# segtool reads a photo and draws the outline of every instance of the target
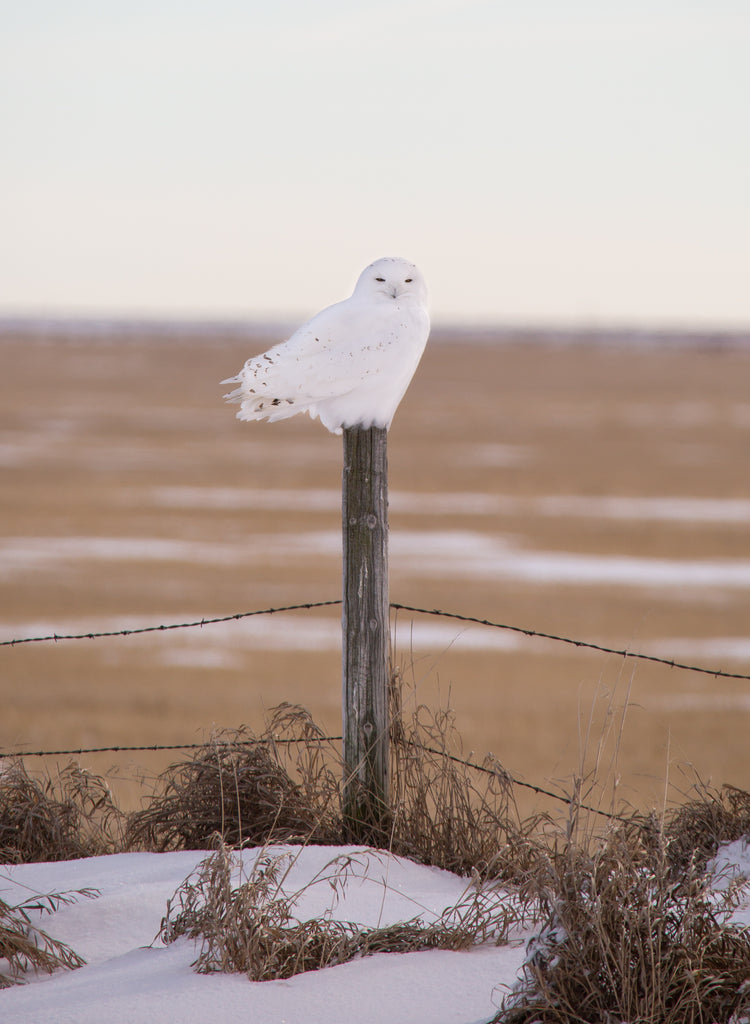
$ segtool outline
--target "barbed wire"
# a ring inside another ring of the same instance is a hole
[[[615,655],[623,658],[643,660],[664,665],[671,668],[706,674],[716,677],[745,680],[750,680],[750,674],[735,673],[678,662],[673,659],[622,649],[613,648],[591,642],[578,640],[522,627],[495,622],[486,619],[435,609],[427,609],[391,602],[391,609],[443,617],[465,622],[482,625],[522,634],[528,637],[546,639],[582,648]]]
[[[270,737],[262,737],[245,740],[224,740],[218,739],[197,743],[127,745],[51,750],[38,750],[34,751],[20,750],[14,751],[0,750],[0,758],[21,757],[69,756],[86,754],[188,750],[194,750],[217,746],[231,747],[265,745],[288,745],[309,742],[311,737],[276,738]],[[322,736],[312,738],[321,743],[342,741],[342,736]]]
[[[56,642],[113,637],[122,637],[153,632],[161,632],[173,630],[200,627],[262,615],[339,605],[343,602],[339,599],[267,608],[263,609],[179,623],[163,624],[126,629],[96,632],[92,631],[78,634],[53,634],[0,641],[0,646],[15,646],[29,643]]]
[[[343,736],[296,737],[288,738],[262,737],[245,740],[229,740],[213,739],[201,743],[121,745],[99,747],[28,751],[24,750],[12,751],[0,750],[0,759],[66,756],[107,753],[144,752],[204,750],[214,747],[249,747],[261,745],[292,745],[312,742],[327,743],[342,742]],[[509,780],[515,785],[570,805],[571,798],[518,778],[498,764],[497,768],[491,768],[423,744],[417,744],[422,750],[485,774]],[[623,817],[583,803],[577,803],[580,808],[613,820],[628,821]]]
[[[475,624],[520,634],[530,638],[545,639],[579,648],[610,654],[626,659],[639,660],[660,664],[670,668],[698,673],[715,677],[750,681],[750,674],[729,672],[724,670],[693,665],[668,658],[625,649],[620,649],[532,629],[439,609],[432,609],[392,602],[389,607],[393,610],[446,618],[457,621]],[[342,605],[340,599],[273,607],[179,623],[161,624],[127,629],[71,634],[53,634],[18,638],[0,641],[0,646],[16,646],[25,644],[120,637],[190,628],[197,628],[256,616]]]
[[[389,605],[392,610],[439,617],[522,634],[530,638],[540,638],[623,657],[654,662],[673,668],[727,678],[750,680],[750,675],[728,672],[678,662],[674,660],[606,646],[440,609],[429,609],[393,602]],[[272,607],[185,622],[162,624],[117,630],[93,631],[75,634],[51,634],[0,641],[0,646],[14,646],[24,644],[120,637],[190,628],[197,628],[256,616],[342,605],[339,599]],[[171,751],[204,749],[210,746],[249,746],[263,744],[290,744],[308,742],[310,737],[277,739],[264,738],[242,741],[215,740],[204,743],[122,745],[99,747],[25,751],[0,751],[0,758],[30,757],[80,756],[85,754]],[[519,778],[501,768],[489,768],[449,753],[424,746],[426,751],[482,773],[506,778],[515,785],[566,804],[570,804],[570,798]],[[623,817],[580,802],[581,809],[615,820],[626,821]],[[342,736],[318,736],[319,742],[341,742]]]
[[[518,778],[498,764],[498,768],[489,768],[471,761],[460,758],[445,751],[441,751],[420,744],[421,748],[433,754],[444,757],[456,763],[461,764],[476,771],[508,780],[517,786],[529,789],[540,795],[544,795],[563,803],[571,804],[571,797],[556,794],[552,791]],[[628,819],[611,812],[607,812],[595,807],[582,803],[577,803],[580,808],[608,818],[626,823]]]

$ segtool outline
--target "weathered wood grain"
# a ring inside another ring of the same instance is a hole
[[[382,828],[388,801],[388,717],[389,627],[388,558],[387,431],[382,427],[344,429],[342,504],[343,551],[342,672],[343,676],[344,814],[351,830],[362,839],[369,830]]]

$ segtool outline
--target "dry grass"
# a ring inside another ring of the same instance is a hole
[[[282,978],[377,952],[467,948],[481,942],[504,942],[514,924],[534,918],[539,924],[519,985],[507,998],[497,1019],[505,1024],[593,1024],[627,1021],[642,1024],[711,1024],[750,1015],[750,935],[728,923],[741,892],[738,885],[716,895],[705,865],[720,844],[750,833],[750,793],[728,786],[718,793],[698,787],[691,799],[659,816],[631,813],[610,821],[586,811],[583,800],[606,790],[590,773],[572,781],[568,818],[555,824],[549,817],[522,818],[514,803],[512,781],[491,758],[480,772],[465,763],[452,712],[416,706],[410,714],[403,711],[401,679],[395,674],[391,694],[392,793],[389,834],[382,836],[382,849],[471,877],[462,900],[431,924],[416,919],[374,929],[331,919],[300,920],[297,907],[303,893],[285,891],[292,854],[274,855],[267,844],[338,844],[345,838],[341,814],[341,757],[303,708],[284,704],[273,711],[260,735],[245,729],[215,734],[196,754],[161,775],[148,805],[124,821],[103,780],[70,765],[55,778],[31,779],[20,760],[8,762],[0,778],[0,850],[5,861],[52,860],[134,848],[158,851],[216,847],[170,901],[160,934],[166,943],[185,935],[202,942],[196,970],[241,972],[254,980]],[[74,953],[30,926],[28,911],[46,908],[1,906],[0,946],[12,979],[29,969],[49,970],[81,963]],[[336,899],[368,853],[334,857],[311,883],[325,881]],[[235,848],[261,846],[248,876]],[[611,769],[597,750],[596,770]]]
[[[121,848],[124,816],[115,805],[105,778],[83,770],[72,762],[54,776],[46,775],[39,779],[30,777],[21,758],[3,760],[0,775],[0,861],[17,863],[65,860],[116,852]]]
[[[22,982],[29,971],[50,974],[59,969],[76,969],[84,965],[85,961],[67,945],[51,937],[44,931],[32,923],[31,913],[53,913],[62,905],[73,903],[80,897],[93,898],[98,894],[94,891],[86,889],[70,892],[35,896],[21,904],[11,906],[0,899],[0,961],[5,961],[6,966],[0,973],[0,989]]]
[[[473,877],[462,900],[429,926],[417,919],[373,930],[327,918],[300,922],[293,913],[301,893],[286,895],[282,888],[290,861],[289,855],[274,856],[265,851],[256,858],[250,877],[233,884],[240,867],[228,840],[241,835],[244,844],[261,841],[260,832],[251,828],[253,804],[243,805],[236,750],[219,791],[230,794],[229,809],[236,811],[227,829],[228,814],[217,824],[218,848],[180,888],[171,902],[160,934],[167,943],[182,935],[201,940],[204,946],[195,966],[200,972],[229,971],[244,973],[253,980],[283,978],[378,952],[403,952],[429,948],[464,949],[483,941],[504,942],[511,927],[524,919],[530,900],[499,893],[498,885],[482,878],[518,875],[528,866],[533,823],[518,827],[509,781],[498,766],[474,779],[470,768],[454,758],[461,747],[450,712],[433,715],[423,706],[407,717],[400,711],[400,680],[395,676],[392,688],[392,780],[390,830],[378,845],[391,852]],[[280,841],[293,831],[296,842],[344,842],[345,830],[340,811],[342,765],[339,753],[329,750],[324,758],[319,735],[303,709],[286,706],[276,710],[263,738],[274,739],[273,754],[286,763],[281,798],[264,816],[263,843]],[[356,856],[334,857],[313,882],[323,879],[338,893],[355,867]],[[201,821],[203,770],[195,777],[192,771],[179,781],[189,795],[188,805],[179,804],[178,821],[192,808]],[[249,749],[262,752],[263,778],[276,780],[282,768],[265,747]],[[158,814],[163,825],[174,820],[171,806],[159,798],[143,815]],[[299,735],[300,724],[308,729],[306,744],[281,744],[290,734]],[[227,747],[206,753],[215,767]],[[304,819],[298,807],[308,808],[308,835],[300,834]],[[143,816],[131,818],[131,839],[141,821]],[[295,808],[290,831],[286,816],[289,805]],[[248,747],[240,748],[243,761],[249,758]],[[202,754],[193,763],[206,764]]]
[[[159,851],[208,848],[217,834],[230,845],[276,842],[335,844],[346,841],[346,831],[341,815],[342,758],[302,707],[285,704],[273,710],[264,730],[256,736],[248,728],[218,733],[193,756],[168,768],[157,780],[156,791],[145,808],[129,816],[126,837],[127,848]],[[535,817],[522,822],[515,806],[510,779],[493,759],[488,759],[486,772],[478,773],[460,760],[461,744],[451,711],[433,712],[421,705],[408,717],[401,712],[401,680],[395,675],[391,691],[392,790],[387,830],[372,839],[377,847],[464,875],[517,875],[521,861],[534,848],[531,836],[539,822]]]
[[[509,776],[492,756],[487,756],[481,773],[466,764],[453,712],[449,709],[433,710],[420,704],[408,715],[404,713],[402,703],[403,690],[399,673],[395,671],[390,690],[391,718],[391,804],[392,812],[391,833],[384,844],[401,855],[463,875],[479,872],[483,876],[516,879],[527,871],[534,858],[536,846],[534,838],[541,820],[538,815],[522,820],[515,803],[513,785]]]
[[[668,832],[657,824],[651,830],[636,819],[608,831],[604,837],[580,836],[550,848],[535,877],[540,914],[545,924],[530,945],[520,985],[504,1002],[496,1021],[505,1024],[597,1024],[626,1021],[641,1024],[713,1024],[750,1011],[750,933],[728,923],[741,894],[738,885],[720,894],[714,893],[711,876],[695,871],[695,857],[684,873],[677,875],[670,857]],[[688,848],[683,835],[681,849]]]
[[[282,888],[294,859],[289,854],[273,855],[266,849],[255,859],[250,876],[243,880],[241,860],[226,844],[220,843],[216,852],[203,861],[193,876],[186,880],[169,903],[159,936],[168,944],[183,935],[203,943],[194,967],[200,973],[222,972],[243,973],[252,981],[289,978],[300,973],[335,965],[380,952],[410,952],[434,948],[463,950],[479,943],[506,941],[510,928],[524,918],[523,906],[492,888],[471,884],[455,907],[447,908],[438,920],[427,925],[417,918],[385,927],[366,928],[351,922],[336,921],[326,914],[313,920],[299,920],[295,915],[296,904],[308,888],[322,881],[332,888],[334,903],[351,875],[359,878],[366,869],[367,852],[334,857],[303,889],[288,895]]]
[[[673,874],[677,875],[692,870],[703,870],[706,864],[715,854],[720,844],[732,842],[744,836],[750,835],[750,793],[732,786],[724,785],[718,792],[703,786],[698,786],[694,797],[676,808],[668,815],[664,830],[668,857]]]
[[[228,844],[311,841],[326,844],[341,840],[338,787],[321,753],[321,734],[304,709],[283,705],[276,709],[265,731],[257,737],[249,729],[225,730],[212,736],[208,743],[189,759],[171,766],[158,778],[156,791],[146,808],[129,816],[126,840],[128,847],[158,851],[208,848],[217,833]],[[288,768],[298,776],[294,781]],[[300,742],[286,743],[292,737]]]

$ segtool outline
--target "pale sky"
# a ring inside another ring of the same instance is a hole
[[[265,0],[0,0],[0,313],[72,313],[260,318],[308,314],[349,294],[362,267],[381,255],[403,255],[419,264],[427,278],[435,321],[750,326],[750,4],[745,0],[514,0]]]

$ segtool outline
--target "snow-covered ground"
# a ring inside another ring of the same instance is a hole
[[[479,1024],[492,1018],[504,993],[514,984],[524,959],[525,935],[519,932],[507,946],[479,946],[468,952],[431,951],[381,954],[285,980],[253,983],[243,975],[199,975],[190,968],[200,947],[184,937],[166,947],[157,937],[167,901],[207,854],[195,851],[164,854],[135,853],[65,862],[0,867],[0,897],[13,906],[35,895],[95,887],[100,894],[94,899],[83,898],[39,920],[39,926],[86,958],[87,965],[74,972],[64,971],[0,992],[0,1020],[5,1024],[131,1024],[156,1021],[160,1024],[197,1024],[227,1020],[311,1024]],[[460,899],[467,886],[467,879],[385,854],[351,848],[289,848],[292,865],[283,885],[287,893],[296,892],[318,877],[296,905],[301,920],[330,913],[333,918],[375,927],[419,917],[427,924]],[[713,864],[719,889],[736,876],[750,877],[750,843],[746,838],[723,847]],[[327,879],[326,864],[340,854],[353,856],[354,864],[338,897]],[[750,906],[747,902],[735,914],[736,922],[750,926]],[[250,870],[258,850],[244,851],[243,870]],[[284,853],[284,848],[271,848],[270,853]]]
[[[491,1019],[507,986],[513,985],[524,956],[524,936],[520,934],[510,945],[478,947],[468,952],[431,951],[377,955],[282,981],[252,983],[243,975],[199,975],[191,969],[200,947],[184,937],[166,947],[156,938],[168,899],[207,854],[198,851],[163,854],[134,853],[76,861],[0,867],[0,897],[13,906],[34,895],[93,887],[100,891],[97,899],[82,899],[38,920],[39,926],[84,957],[88,965],[74,972],[64,971],[0,992],[0,1020],[5,1024],[132,1024],[155,1020],[162,1024],[193,1024],[230,1020],[310,1024],[383,1024],[473,1024]],[[299,914],[302,920],[320,915],[332,906],[332,917],[374,927],[421,917],[427,924],[457,902],[466,889],[467,879],[384,854],[360,852],[339,900],[323,878],[299,900]],[[297,859],[284,884],[285,892],[295,891],[318,874],[336,854],[357,852],[351,849],[311,847],[289,850]],[[246,867],[258,851],[245,851]]]

